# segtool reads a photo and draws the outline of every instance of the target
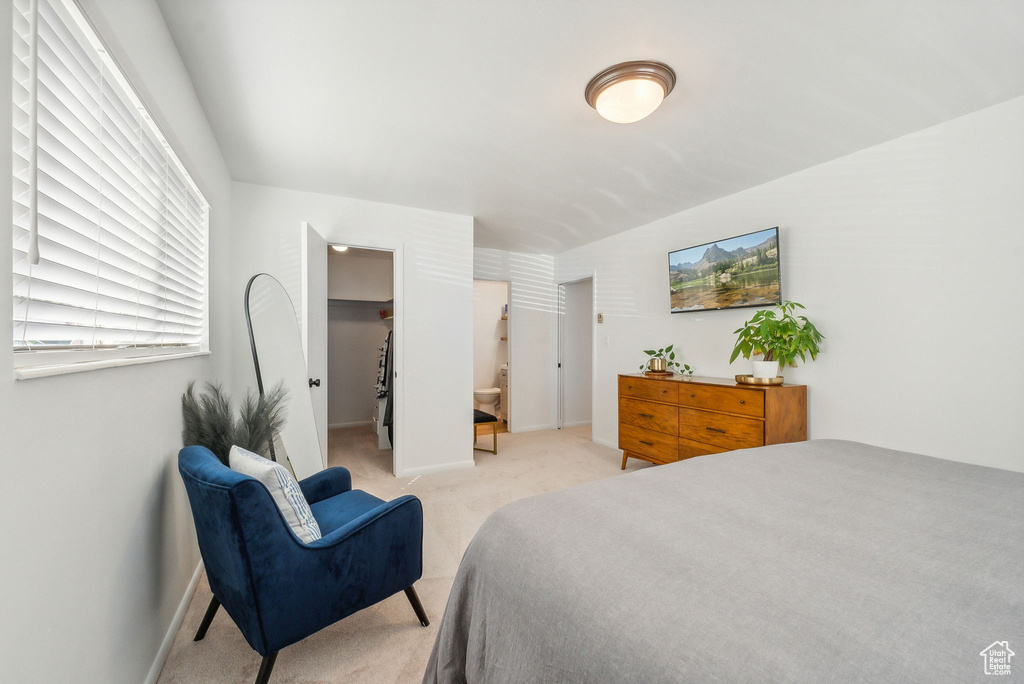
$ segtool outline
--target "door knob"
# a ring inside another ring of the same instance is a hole
[[[315,386],[316,387],[320,387],[321,383],[321,381],[318,377],[317,379],[309,378],[309,387],[311,388]]]

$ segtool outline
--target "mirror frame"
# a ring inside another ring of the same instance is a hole
[[[244,294],[244,310],[251,352],[256,378],[258,390],[260,397],[265,396],[258,355],[250,313],[250,309],[249,304],[251,287],[256,279],[261,276],[266,276],[273,279],[279,283],[276,278],[268,273],[263,272],[259,272],[250,277],[247,283]],[[270,458],[272,461],[277,462],[273,438],[271,438],[268,445]]]
[[[248,334],[258,389],[260,396],[264,396],[264,390],[255,340],[250,313],[250,308],[249,304],[251,287],[256,278],[263,276],[274,277],[267,273],[261,272],[250,277],[245,288],[244,297],[244,309]]]

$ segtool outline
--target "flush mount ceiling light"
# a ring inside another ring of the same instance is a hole
[[[346,245],[340,245],[334,244],[336,245],[331,245],[331,247],[334,251],[339,252],[344,252],[348,250],[350,248]]]
[[[631,123],[641,120],[654,112],[673,89],[676,79],[674,71],[668,65],[655,61],[641,60],[620,63],[605,69],[592,78],[585,90],[586,101],[604,118],[615,123]]]

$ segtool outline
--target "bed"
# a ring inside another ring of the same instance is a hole
[[[511,503],[492,514],[472,540],[461,563],[424,677],[426,683],[615,682],[984,682],[982,649],[1006,639],[1024,663],[1024,489],[1024,474],[841,441],[824,440],[765,447],[691,459]]]

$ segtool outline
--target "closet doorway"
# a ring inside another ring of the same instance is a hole
[[[332,462],[363,473],[378,471],[394,473],[393,445],[399,438],[395,433],[395,410],[396,396],[394,364],[396,345],[394,330],[395,293],[395,260],[393,251],[332,244],[327,247],[327,404],[328,450]]]
[[[560,284],[558,285],[558,428],[590,425],[592,421],[594,321],[593,277]]]

